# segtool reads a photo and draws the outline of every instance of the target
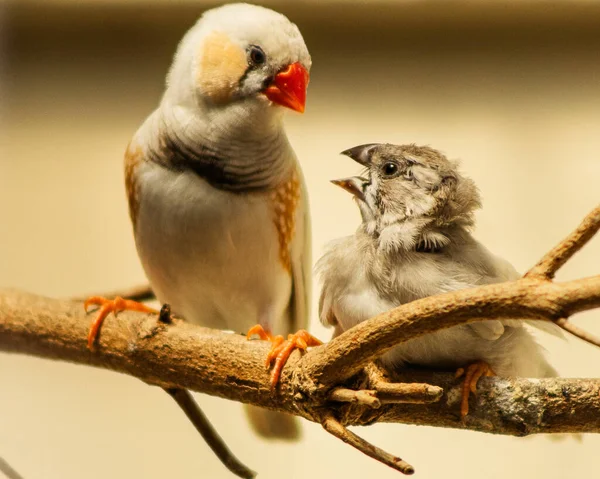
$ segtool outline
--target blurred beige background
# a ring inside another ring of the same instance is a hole
[[[360,215],[348,195],[328,183],[328,179],[355,174],[360,170],[338,152],[364,142],[427,143],[462,161],[464,171],[475,179],[485,197],[476,236],[523,271],[576,224],[600,200],[600,4],[596,2],[345,2],[278,2],[267,2],[288,15],[302,30],[314,60],[306,114],[287,116],[288,133],[305,169],[313,213],[315,261],[327,241],[355,230]],[[145,281],[132,240],[123,189],[122,155],[129,138],[160,99],[165,73],[178,40],[206,6],[207,2],[103,1],[63,2],[18,1],[0,8],[0,59],[0,286],[13,286],[49,296],[69,296],[133,285]],[[166,394],[134,379],[106,371],[0,353],[0,454],[28,479],[133,478],[231,478]],[[522,478],[597,477],[598,436],[553,443],[544,438],[520,439],[413,426],[379,425],[359,430],[368,439],[414,464],[418,478]],[[395,473],[329,436],[316,425],[305,423],[304,441],[298,445],[268,444],[250,435],[240,405],[199,395],[199,401],[236,454],[264,478],[339,477],[400,477]],[[554,362],[565,376],[600,376],[600,352],[576,340],[563,344],[547,343]],[[599,274],[600,242],[598,238],[561,271],[559,280]],[[578,324],[600,334],[600,312],[577,317]],[[312,331],[323,339],[330,336],[313,314]]]

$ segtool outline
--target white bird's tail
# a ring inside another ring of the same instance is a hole
[[[252,428],[257,434],[266,439],[271,439],[291,441],[295,441],[299,439],[301,435],[301,429],[298,419],[294,416],[284,413],[249,405],[245,405],[244,408]]]

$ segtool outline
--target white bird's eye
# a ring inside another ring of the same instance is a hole
[[[257,66],[264,64],[266,61],[266,55],[262,49],[256,45],[252,45],[249,49],[249,59],[251,64]]]
[[[399,171],[398,164],[394,162],[387,162],[385,163],[384,163],[381,169],[384,176],[390,178],[397,176]]]

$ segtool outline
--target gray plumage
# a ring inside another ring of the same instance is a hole
[[[375,315],[411,301],[444,292],[516,279],[520,276],[509,263],[491,253],[471,235],[470,230],[474,225],[473,213],[481,204],[479,193],[473,181],[459,174],[457,165],[432,148],[407,145],[373,144],[354,148],[343,153],[367,167],[367,178],[356,177],[334,181],[354,195],[362,215],[362,223],[354,235],[334,241],[316,265],[322,282],[319,310],[321,322],[335,326],[334,336]],[[554,324],[536,321],[489,320],[446,329],[411,340],[397,346],[381,358],[384,365],[394,368],[409,364],[441,369],[454,369],[478,361],[486,361],[499,376],[547,377],[557,374],[545,358],[542,349],[533,336],[531,325],[557,335],[562,334]]]

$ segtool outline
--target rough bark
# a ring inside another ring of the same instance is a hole
[[[331,343],[311,350],[303,356],[294,352],[284,370],[280,386],[274,394],[270,393],[269,373],[264,366],[264,359],[269,349],[269,343],[259,340],[247,341],[243,336],[200,327],[176,320],[170,325],[159,323],[156,316],[124,312],[117,318],[109,317],[103,326],[97,350],[91,353],[85,345],[90,319],[79,302],[51,299],[16,291],[0,291],[0,350],[106,368],[136,377],[148,383],[164,387],[179,387],[295,414],[320,423],[324,409],[332,409],[343,425],[365,425],[376,421],[393,422],[468,429],[492,433],[516,435],[557,432],[600,432],[600,379],[510,379],[490,378],[482,379],[476,401],[464,423],[459,418],[460,387],[453,375],[427,372],[410,372],[394,380],[424,383],[441,386],[444,392],[438,402],[423,404],[382,403],[377,409],[360,403],[333,403],[326,394],[307,395],[307,384],[318,385],[317,391],[326,391],[316,378],[308,379],[321,358],[327,358],[322,364],[329,364],[339,356],[336,348],[331,348]],[[338,375],[338,384],[346,384],[355,368],[346,368]],[[413,313],[418,317],[422,311],[418,307]]]

